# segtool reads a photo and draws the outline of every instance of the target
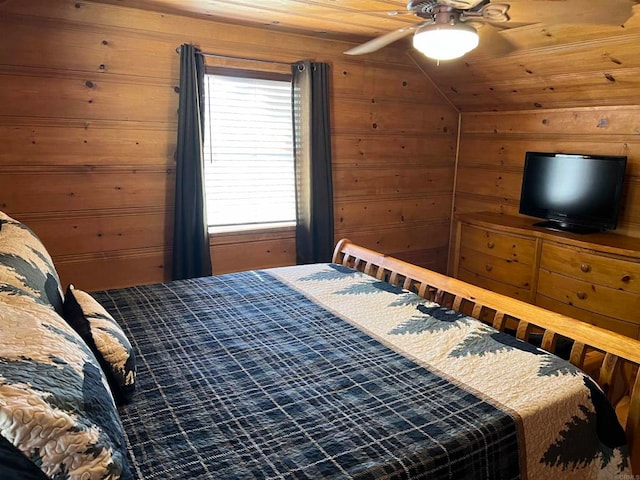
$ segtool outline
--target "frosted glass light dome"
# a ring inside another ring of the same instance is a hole
[[[477,47],[479,42],[479,37],[476,30],[472,26],[461,23],[449,24],[451,23],[433,23],[419,27],[416,31],[413,38],[413,46],[419,51],[428,57],[437,60],[448,60],[460,57]]]

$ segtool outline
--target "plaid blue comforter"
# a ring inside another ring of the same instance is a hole
[[[320,265],[242,273],[100,292],[93,294],[124,328],[137,352],[138,373],[135,400],[121,411],[133,471],[142,479],[355,478],[503,479],[539,476],[538,472],[576,474],[575,478],[588,478],[594,472],[624,471],[626,461],[623,440],[602,449],[597,435],[587,441],[594,452],[575,458],[562,455],[562,428],[544,440],[544,455],[531,461],[532,450],[523,438],[527,423],[503,398],[498,400],[461,380],[459,359],[473,355],[461,354],[450,362],[457,365],[450,374],[442,368],[448,362],[427,360],[403,347],[403,341],[415,342],[431,326],[433,335],[471,320],[451,312],[439,312],[437,305],[343,267]],[[554,371],[548,378],[574,377],[580,373],[553,357],[546,367]],[[594,417],[593,386],[579,380],[583,394],[578,401]],[[503,339],[500,349],[523,351]],[[397,348],[389,338],[401,339]],[[528,352],[535,360],[542,352]]]

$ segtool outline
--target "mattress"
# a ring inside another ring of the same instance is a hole
[[[120,410],[132,469],[139,479],[325,478],[505,478],[609,478],[629,471],[624,435],[612,409],[594,381],[567,362],[494,330],[485,324],[356,271],[332,263],[256,271],[99,292],[93,294],[124,328],[136,351],[138,368],[136,392],[132,402]]]

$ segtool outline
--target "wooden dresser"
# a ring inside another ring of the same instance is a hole
[[[588,322],[636,338],[640,338],[640,239],[609,233],[600,233],[581,235],[553,231],[533,226],[535,219],[487,213],[474,213],[457,216],[453,269],[453,275],[457,278]]]

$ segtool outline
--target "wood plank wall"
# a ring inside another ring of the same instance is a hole
[[[225,24],[84,1],[66,0],[8,0],[0,4],[0,96],[0,208],[31,226],[50,249],[64,284],[73,282],[80,288],[90,290],[169,280],[172,230],[179,59],[175,49],[181,43],[194,43],[206,51],[288,62],[304,59],[328,62],[332,68],[332,117],[336,238],[347,236],[368,246],[444,271],[452,198],[458,115],[403,51],[391,49],[362,59],[341,55],[351,44]],[[270,235],[226,235],[211,240],[214,269],[217,273],[294,263],[294,240],[291,231],[279,230]]]
[[[455,196],[455,213],[489,211],[517,215],[518,211],[525,151],[556,151],[570,153],[581,153],[627,155],[628,159],[622,205],[617,233],[640,239],[640,105],[607,107],[590,107],[566,109],[472,113],[461,113],[461,135]]]

